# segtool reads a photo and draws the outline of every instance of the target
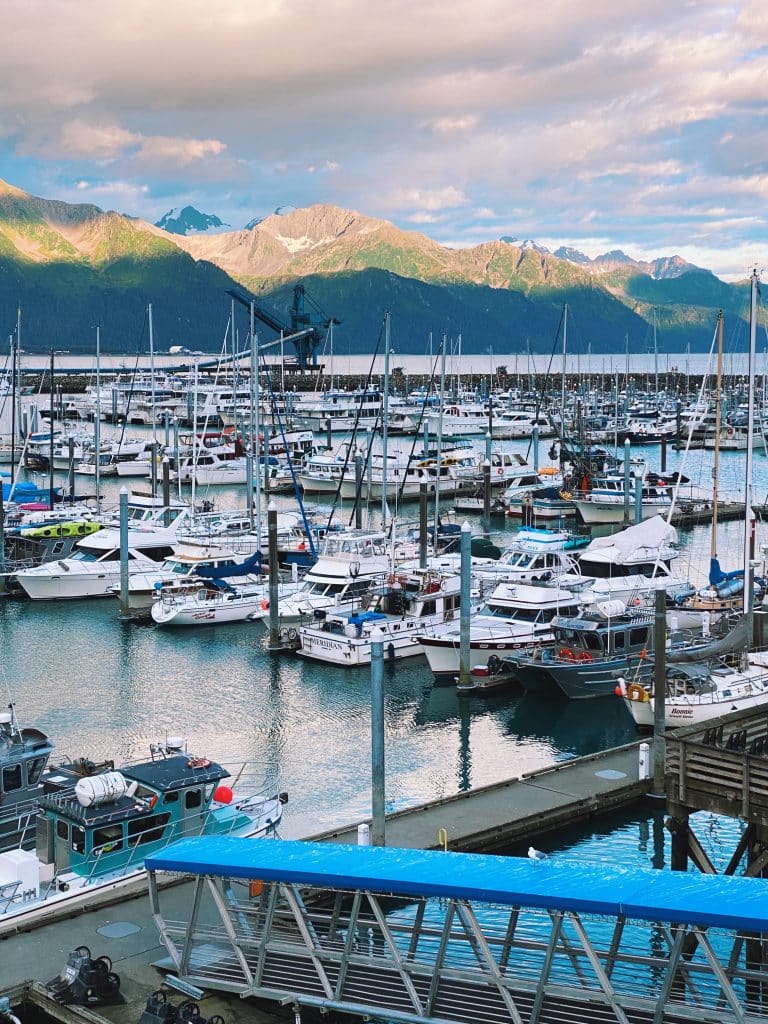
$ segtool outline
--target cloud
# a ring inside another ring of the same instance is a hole
[[[394,209],[411,209],[416,208],[422,211],[441,211],[447,209],[453,209],[467,205],[470,201],[463,191],[450,185],[440,189],[432,190],[413,188],[400,190],[394,193],[391,198],[391,203]]]
[[[463,133],[475,127],[478,118],[473,115],[465,115],[453,117],[448,116],[440,117],[430,123],[431,130],[438,134],[446,134]]]
[[[131,146],[135,145],[141,138],[138,134],[130,132],[116,124],[92,124],[80,119],[76,119],[65,123],[61,127],[58,140],[47,143],[47,148],[65,157],[74,157],[98,160],[113,159]]]
[[[134,213],[146,213],[160,197],[198,196],[200,204],[234,223],[238,210],[266,211],[282,203],[332,202],[410,224],[432,224],[437,240],[485,237],[490,225],[513,224],[512,234],[578,241],[578,234],[626,239],[664,251],[690,236],[691,224],[725,227],[722,253],[756,244],[761,227],[750,220],[754,206],[765,200],[768,144],[768,13],[745,0],[669,4],[667,0],[591,0],[587,6],[553,0],[535,12],[506,0],[378,0],[326,0],[321,9],[307,0],[232,0],[217,12],[201,0],[121,0],[52,4],[44,0],[3,0],[4,69],[0,88],[0,156],[5,166],[24,173],[18,185],[34,189],[51,182],[62,190],[109,175],[136,188]]]

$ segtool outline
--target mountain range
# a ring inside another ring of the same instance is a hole
[[[449,248],[418,232],[403,231],[390,222],[333,206],[319,205],[254,218],[245,229],[229,230],[219,217],[187,207],[172,209],[157,225],[88,204],[72,204],[35,197],[0,181],[0,330],[11,335],[19,305],[23,310],[23,347],[30,350],[54,347],[84,352],[93,348],[94,323],[101,322],[103,348],[126,352],[146,350],[146,305],[152,302],[158,349],[177,345],[214,352],[221,344],[230,308],[229,287],[247,288],[279,321],[287,323],[295,284],[301,281],[311,299],[342,324],[335,330],[335,351],[365,352],[373,350],[385,310],[391,311],[393,344],[398,352],[425,352],[428,335],[462,335],[463,351],[525,352],[545,352],[555,347],[564,302],[569,306],[569,347],[572,351],[619,352],[627,340],[632,351],[649,351],[655,323],[660,347],[667,351],[709,348],[717,310],[723,307],[733,344],[743,347],[746,283],[731,285],[673,255],[643,263],[617,250],[592,259],[569,247],[552,253],[536,243],[507,237],[466,248]],[[262,340],[273,335],[263,327]]]

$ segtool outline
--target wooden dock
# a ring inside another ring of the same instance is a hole
[[[398,812],[386,818],[388,846],[435,848],[440,847],[439,829],[447,830],[449,847],[454,850],[495,852],[516,842],[531,842],[556,829],[634,803],[646,794],[650,784],[638,778],[639,740],[621,747],[568,761],[503,782]],[[56,975],[73,947],[86,944],[95,956],[108,954],[122,980],[122,991],[128,1000],[124,1005],[85,1011],[90,1024],[99,1024],[104,1017],[113,1024],[136,1024],[148,995],[159,986],[161,978],[151,965],[165,954],[148,906],[146,879],[126,891],[109,894],[82,911],[53,907],[46,921],[33,929],[0,938],[0,994],[32,977],[44,983]],[[219,1013],[231,1024],[256,1024],[280,1019],[293,1020],[292,1012],[270,1006],[268,1010],[230,995],[217,993],[205,996],[204,1017]],[[184,881],[171,886],[164,899],[183,917],[191,898],[191,885]],[[356,823],[306,839],[357,843]],[[169,992],[169,998],[177,1004],[184,996]],[[66,1024],[77,1024],[71,1017],[59,1017]]]
[[[505,781],[394,813],[386,818],[386,845],[407,848],[435,849],[441,847],[440,830],[447,831],[448,849],[466,852],[494,852],[572,824],[638,801],[649,791],[649,782],[638,779],[639,747],[639,740],[620,747],[564,762]],[[307,837],[315,841],[356,843],[358,823]]]

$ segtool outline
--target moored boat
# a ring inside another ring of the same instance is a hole
[[[171,739],[152,745],[150,759],[122,766],[118,771],[110,760],[97,765],[85,759],[58,765],[42,773],[35,826],[36,850],[15,849],[0,853],[0,935],[45,917],[53,906],[84,907],[100,892],[120,890],[143,877],[145,857],[181,837],[195,835],[254,837],[275,834],[288,795],[271,791],[248,763],[230,769],[205,757],[189,756],[183,739]]]

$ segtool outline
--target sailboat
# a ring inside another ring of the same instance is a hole
[[[713,485],[710,566],[707,586],[689,595],[677,598],[679,628],[700,628],[705,615],[709,616],[709,623],[713,624],[724,616],[734,613],[742,603],[745,583],[745,573],[743,568],[731,571],[723,571],[718,556],[719,465],[722,417],[723,332],[724,326],[723,312],[719,311],[717,324],[718,344],[715,399],[715,438],[712,477]],[[755,580],[756,596],[761,598],[766,590],[762,580]],[[747,506],[747,519],[751,514],[751,509]]]
[[[751,640],[754,591],[747,581],[749,575],[751,539],[750,521],[752,489],[752,441],[755,411],[754,386],[756,343],[756,308],[758,288],[758,277],[756,269],[751,275],[750,286],[749,409],[748,414],[750,443],[746,452],[745,491],[744,572],[723,573],[716,557],[711,561],[710,578],[723,588],[741,586],[743,616],[732,632],[718,642],[668,655],[667,690],[665,698],[665,722],[668,727],[706,722],[729,712],[768,704],[768,654],[746,654]],[[655,698],[651,688],[624,679],[619,682],[618,691],[639,728],[653,728]],[[737,669],[720,659],[725,655],[741,652],[743,664]]]

